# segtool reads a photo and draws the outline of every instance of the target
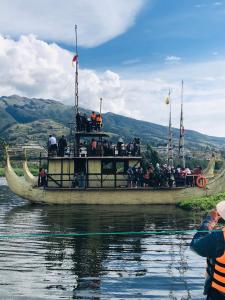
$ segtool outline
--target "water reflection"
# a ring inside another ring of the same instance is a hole
[[[178,235],[163,235],[141,236],[132,235],[118,236],[61,237],[48,237],[23,239],[0,239],[0,277],[1,293],[5,299],[50,299],[183,299],[203,299],[202,294],[204,267],[204,259],[200,259],[190,251],[188,246],[191,236],[187,234]],[[191,229],[201,218],[170,206],[67,206],[32,205],[10,193],[7,187],[0,187],[0,219],[1,233],[11,233],[90,232],[145,231],[165,229]]]

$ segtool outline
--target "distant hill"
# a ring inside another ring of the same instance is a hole
[[[16,95],[6,97],[0,97],[0,136],[4,138],[11,143],[25,143],[31,140],[38,140],[45,143],[49,134],[54,132],[58,137],[63,133],[68,135],[68,123],[74,120],[74,111],[72,106],[65,105],[58,101],[52,100],[47,100],[21,97]],[[168,129],[164,126],[134,119],[108,112],[109,113],[103,114],[104,126],[104,130],[112,134],[114,141],[121,135],[127,142],[131,140],[135,137],[140,137],[143,144],[150,144],[154,146],[165,146],[167,142],[167,135]],[[225,138],[215,137],[206,135],[190,130],[185,130],[185,142],[186,148],[204,151],[204,149],[225,149]],[[175,145],[178,143],[179,133],[179,129],[173,129]],[[81,112],[85,112],[90,115],[90,110],[85,110],[81,108]]]

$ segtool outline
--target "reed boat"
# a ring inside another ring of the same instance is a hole
[[[11,165],[8,152],[7,151],[6,160],[5,175],[10,190],[20,197],[35,203],[62,204],[174,204],[179,200],[214,194],[225,190],[225,170],[222,170],[219,174],[212,177],[215,161],[213,156],[204,175],[209,177],[208,183],[205,188],[191,187],[156,188],[144,187],[133,188],[128,186],[128,179],[126,173],[121,170],[122,167],[127,165],[136,166],[140,164],[140,157],[121,157],[117,156],[109,157],[48,157],[48,183],[46,187],[37,187],[37,178],[33,176],[29,170],[26,160],[23,165],[24,169],[24,177],[17,176]],[[88,170],[86,174],[85,187],[81,181],[81,184],[73,188],[74,172],[74,167],[76,172],[84,167]],[[109,167],[110,165],[115,167],[118,164],[117,168],[112,171]]]

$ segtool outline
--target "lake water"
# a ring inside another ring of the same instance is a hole
[[[189,250],[189,245],[192,235],[187,233],[176,235],[144,235],[71,237],[40,237],[0,239],[0,299],[124,299],[183,299],[206,299],[202,294],[205,269],[205,259],[198,256]],[[33,205],[11,193],[1,179],[0,184],[0,234],[49,233],[137,231],[147,231],[167,229],[173,229],[183,230],[194,229],[200,221],[200,217],[183,211],[172,206],[91,206]]]

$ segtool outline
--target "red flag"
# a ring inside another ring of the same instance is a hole
[[[72,66],[73,64],[74,63],[78,60],[78,55],[76,53],[73,57],[72,62]]]

